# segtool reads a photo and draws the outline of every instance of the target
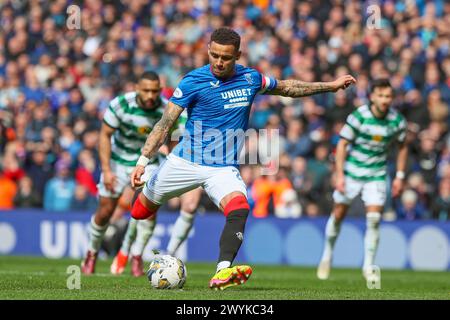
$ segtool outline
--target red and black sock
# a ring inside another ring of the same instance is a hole
[[[224,213],[226,216],[226,222],[220,240],[220,247],[219,262],[224,261],[230,261],[231,264],[236,256],[242,244],[246,221],[249,213],[249,206],[247,200],[244,196],[239,196],[232,199],[226,207]]]

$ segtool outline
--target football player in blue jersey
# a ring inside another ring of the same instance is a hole
[[[184,136],[177,146],[153,174],[133,205],[132,216],[136,219],[146,219],[155,215],[159,207],[169,199],[201,186],[225,216],[226,220],[221,236],[219,245],[220,249],[216,273],[209,282],[209,287],[213,289],[222,289],[246,282],[252,272],[251,267],[245,265],[231,266],[243,241],[244,230],[249,210],[245,185],[238,170],[239,165],[238,156],[243,144],[245,130],[247,130],[251,105],[257,94],[277,95],[295,98],[343,89],[355,83],[355,79],[348,74],[330,82],[317,82],[311,83],[295,80],[278,80],[261,74],[255,70],[235,63],[240,57],[240,37],[234,30],[227,28],[219,28],[212,33],[208,49],[210,63],[187,74],[180,82],[168,104],[161,119],[154,127],[142,149],[141,155],[131,176],[132,186],[142,185],[140,179],[148,162],[164,142],[170,130],[184,109],[187,109],[188,117]]]

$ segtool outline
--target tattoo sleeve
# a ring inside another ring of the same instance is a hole
[[[276,88],[267,93],[273,95],[278,95],[295,98],[312,95],[319,93],[330,92],[335,90],[331,82],[305,82],[297,80],[278,80]]]
[[[153,157],[159,149],[164,143],[172,127],[179,116],[182,112],[183,108],[170,102],[169,102],[164,111],[162,118],[157,122],[149,135],[143,148],[142,149],[142,155],[148,158]]]

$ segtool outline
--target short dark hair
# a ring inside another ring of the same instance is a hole
[[[157,81],[159,82],[160,80],[159,76],[156,72],[152,71],[145,71],[138,79],[139,81],[144,79],[148,80]]]
[[[240,40],[241,40],[239,35],[237,32],[230,28],[224,27],[223,27],[216,29],[211,35],[210,43],[211,42],[215,42],[222,45],[233,45],[236,49],[236,51],[238,51],[240,47]]]
[[[370,91],[372,93],[374,92],[375,88],[385,88],[389,87],[389,88],[393,89],[390,83],[389,79],[385,78],[380,78],[372,81]]]

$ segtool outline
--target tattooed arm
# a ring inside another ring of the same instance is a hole
[[[168,105],[165,108],[162,118],[156,123],[151,132],[148,136],[145,144],[142,149],[142,153],[140,157],[136,166],[131,175],[131,183],[133,187],[139,186],[143,184],[140,180],[140,178],[144,172],[146,164],[150,158],[154,156],[159,149],[164,143],[166,139],[169,134],[171,129],[180,115],[184,109],[181,107],[169,101]]]
[[[327,82],[305,82],[297,80],[278,80],[276,88],[266,93],[273,95],[278,95],[295,98],[301,97],[327,92],[335,92],[340,89],[345,89],[356,81],[352,76],[348,75],[337,78],[335,81]]]
[[[164,111],[162,118],[157,122],[149,135],[143,148],[142,149],[142,155],[147,158],[151,158],[159,149],[163,145],[167,138],[171,129],[180,115],[183,111],[183,108],[171,102],[169,102]]]

